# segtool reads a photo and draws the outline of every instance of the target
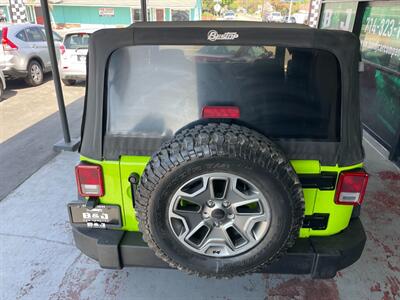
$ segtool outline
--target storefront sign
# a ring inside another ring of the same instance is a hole
[[[324,3],[321,12],[321,17],[320,21],[319,28],[324,29],[334,29],[339,30],[352,31],[354,25],[358,2],[328,2]]]
[[[103,16],[112,17],[115,15],[114,8],[99,8],[99,16]]]
[[[396,72],[400,72],[400,2],[389,3],[389,2],[367,7],[363,16],[362,25],[360,36],[362,57],[365,60],[387,68]]]

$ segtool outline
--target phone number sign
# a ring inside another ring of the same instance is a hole
[[[373,63],[383,66],[397,72],[400,72],[400,7],[399,2],[391,3],[390,2],[380,5],[375,5],[367,7],[363,17],[360,37],[362,58]]]

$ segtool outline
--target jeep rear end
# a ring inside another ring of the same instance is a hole
[[[351,33],[319,30],[296,25],[276,25],[245,22],[175,22],[165,23],[136,24],[128,28],[100,30],[92,35],[89,47],[89,74],[82,127],[81,162],[76,168],[77,185],[82,200],[68,205],[76,245],[82,252],[95,259],[105,268],[121,268],[125,266],[174,267],[203,276],[228,277],[254,271],[277,273],[311,274],[314,278],[329,278],[358,259],[364,247],[366,237],[358,216],[368,179],[363,167],[358,92],[359,43]],[[249,254],[262,257],[258,260],[247,259],[247,265],[242,263]],[[193,215],[199,214],[199,222],[194,224]],[[240,219],[247,220],[242,228],[239,224]],[[229,266],[217,270],[215,264]],[[291,203],[281,204],[280,197]],[[287,232],[276,227],[287,227]],[[166,241],[161,234],[169,235]]]

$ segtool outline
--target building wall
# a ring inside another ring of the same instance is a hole
[[[7,5],[0,5],[0,9],[3,11],[5,18],[6,16],[7,21],[11,21],[10,20],[9,10]]]
[[[113,7],[114,11],[114,16],[99,16],[99,6],[75,6],[53,5],[51,11],[54,22],[58,24],[87,24],[118,25],[128,25],[132,23],[131,8],[129,7]],[[191,20],[201,20],[201,0],[198,0],[196,5],[197,6],[191,9],[182,9],[188,12],[189,18]],[[148,21],[156,21],[156,9],[149,7],[148,10]],[[172,10],[168,7],[164,9],[164,21],[172,21]]]
[[[131,13],[130,8],[126,7],[113,7],[114,11],[114,16],[99,16],[99,9],[104,7],[90,6],[69,6],[53,5],[52,10],[52,15],[55,23],[60,24],[93,24],[116,25],[127,25],[131,24]]]

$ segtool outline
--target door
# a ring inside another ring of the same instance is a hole
[[[62,43],[62,37],[57,33],[53,31],[53,39],[56,51],[57,60],[59,60],[60,56],[60,52],[59,50]],[[43,36],[45,41],[45,45],[44,45],[47,49],[47,53],[49,56],[49,67],[51,67],[51,64],[49,50],[48,50],[46,34],[45,29],[44,27],[38,27],[40,30]]]
[[[41,7],[36,6],[34,7],[36,18],[36,23],[39,24],[44,24],[44,21]]]
[[[164,9],[156,9],[156,21],[164,21]]]
[[[42,61],[44,65],[45,69],[50,69],[48,68],[52,65],[50,63],[50,59],[44,34],[42,32],[40,27],[33,26],[25,29],[25,31],[29,46],[31,47],[33,54],[39,57]]]

